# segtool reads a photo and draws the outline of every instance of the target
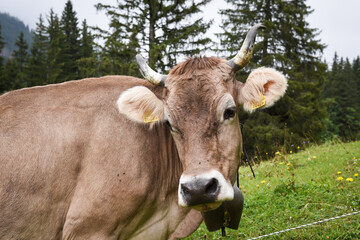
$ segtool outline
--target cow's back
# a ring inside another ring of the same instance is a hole
[[[111,133],[111,124],[117,120],[120,127],[126,120],[117,113],[116,104],[117,98],[123,90],[132,85],[141,84],[140,80],[133,78],[115,76],[98,79],[89,79],[42,87],[38,87],[20,90],[5,94],[0,97],[0,210],[0,238],[5,239],[18,238],[33,239],[54,239],[60,237],[65,219],[79,181],[80,174],[89,164],[93,159],[89,155],[94,154],[94,144],[101,144],[101,141],[106,140],[106,135]],[[104,139],[96,140],[97,135]],[[105,149],[107,143],[103,142]]]

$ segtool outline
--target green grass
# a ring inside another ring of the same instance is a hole
[[[186,239],[246,239],[333,217],[360,210],[360,141],[348,143],[327,143],[323,145],[310,147],[303,150],[295,148],[298,153],[277,154],[272,160],[253,166],[256,174],[256,180],[248,167],[241,167],[239,171],[240,186],[245,198],[245,203],[241,222],[238,230],[226,229],[227,237],[221,237],[221,232],[208,232],[203,222],[198,230]],[[360,239],[360,214],[342,218],[269,237],[263,239]],[[345,180],[352,177],[352,182]],[[343,176],[343,180],[337,180]],[[359,176],[355,177],[356,172]]]

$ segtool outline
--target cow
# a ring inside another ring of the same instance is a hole
[[[251,72],[245,83],[235,80],[235,73],[246,65],[251,57],[257,30],[262,25],[255,25],[249,31],[239,52],[230,60],[213,57],[192,57],[172,68],[167,76],[151,69],[139,54],[137,60],[140,70],[146,80],[128,76],[108,76],[66,82],[59,84],[27,88],[6,93],[0,97],[0,239],[176,239],[188,236],[197,229],[202,220],[201,212],[217,209],[224,201],[231,201],[234,196],[233,188],[242,152],[242,138],[237,117],[237,108],[241,105],[250,112],[259,107],[270,107],[286,92],[287,81],[283,74],[273,69],[262,67]]]

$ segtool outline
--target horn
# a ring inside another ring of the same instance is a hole
[[[245,67],[249,62],[252,56],[255,39],[257,34],[257,30],[260,28],[265,28],[265,26],[261,24],[257,24],[251,28],[248,32],[240,50],[236,55],[235,57],[228,61],[228,64],[233,67],[235,71],[239,70]]]
[[[137,54],[136,57],[136,61],[142,75],[146,80],[155,85],[162,86],[164,86],[167,75],[163,75],[156,72],[148,66],[148,65],[143,57],[139,54]]]

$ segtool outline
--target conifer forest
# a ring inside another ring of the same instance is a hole
[[[350,59],[334,54],[332,62],[327,63],[322,60],[322,55],[326,45],[319,37],[319,29],[310,28],[307,18],[313,11],[304,0],[226,0],[228,8],[219,10],[222,21],[220,26],[224,31],[216,35],[217,41],[205,35],[213,22],[204,20],[204,9],[211,0],[177,1],[131,0],[115,1],[116,5],[96,4],[97,11],[105,12],[109,20],[109,28],[105,29],[89,26],[86,21],[80,22],[70,0],[65,5],[61,15],[57,15],[51,8],[46,16],[40,15],[32,35],[31,43],[27,41],[22,32],[17,36],[14,49],[9,58],[0,57],[0,94],[21,88],[37,86],[106,75],[127,75],[141,77],[135,59],[136,53],[142,53],[148,60],[150,67],[165,74],[182,59],[210,52],[214,56],[230,59],[238,52],[249,28],[258,23],[262,23],[266,28],[259,31],[252,59],[247,67],[237,73],[237,80],[244,82],[252,69],[263,66],[276,68],[288,78],[289,85],[285,96],[271,108],[260,110],[250,114],[239,108],[239,121],[244,124],[244,140],[247,152],[250,156],[260,159],[270,158],[280,148],[297,150],[293,147],[314,143],[320,143],[327,140],[337,138],[343,141],[352,141],[360,139],[360,57]],[[6,43],[0,26],[0,51]]]

